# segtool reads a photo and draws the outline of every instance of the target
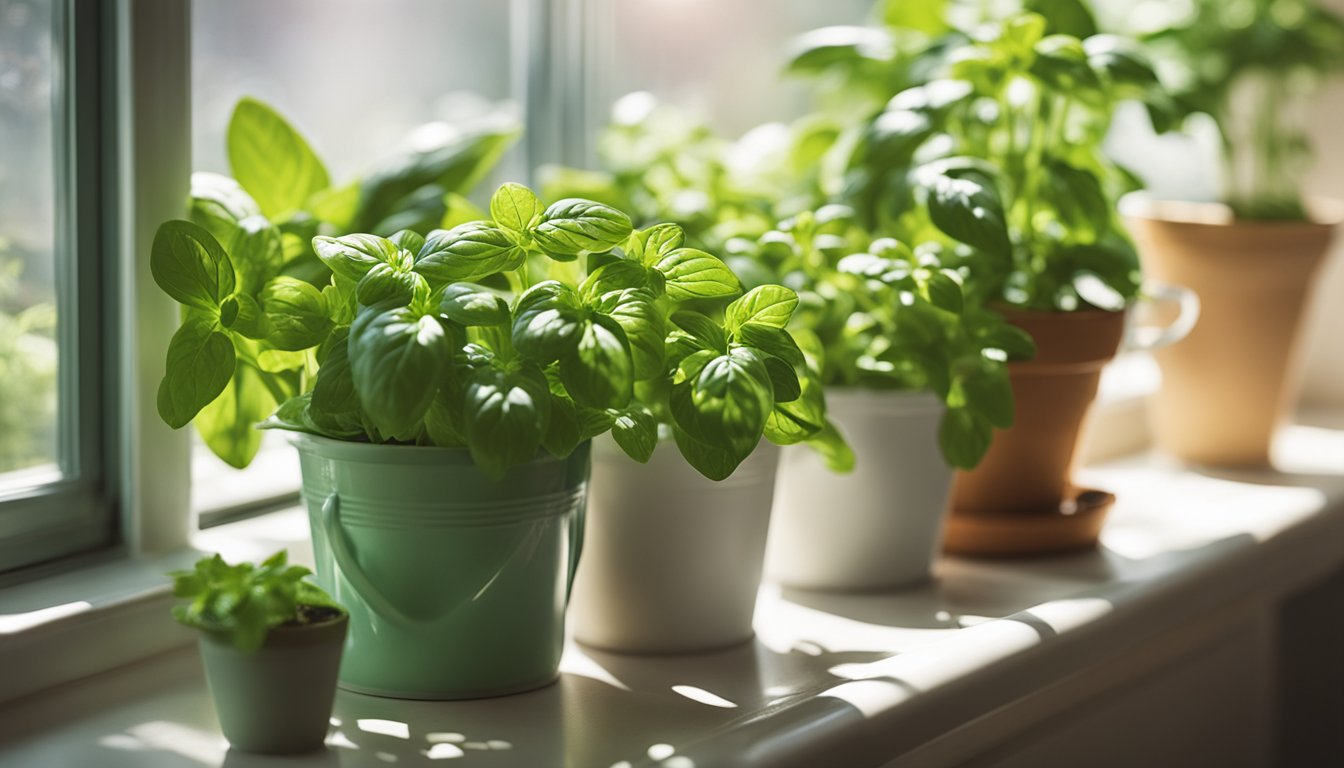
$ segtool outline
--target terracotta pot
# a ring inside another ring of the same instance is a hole
[[[1038,554],[1093,546],[1107,505],[1079,503],[1086,490],[1072,488],[1070,480],[1086,417],[1097,392],[1102,368],[1115,356],[1125,332],[1126,312],[1089,311],[1060,313],[1000,310],[1011,323],[1028,332],[1037,342],[1037,356],[1031,361],[1010,364],[1010,376],[1017,410],[1013,427],[996,433],[986,456],[973,471],[956,473],[945,550],[956,554],[989,555]],[[1005,550],[1000,532],[1016,518],[1035,532]]]
[[[1237,222],[1225,205],[1159,202],[1129,197],[1123,209],[1141,252],[1146,270],[1156,277],[1184,284],[1199,293],[1202,307],[1200,321],[1183,344],[1155,352],[1164,380],[1149,412],[1159,448],[1190,462],[1227,466],[1267,465],[1274,431],[1293,406],[1297,388],[1300,326],[1311,288],[1341,217],[1338,208],[1311,222]]]

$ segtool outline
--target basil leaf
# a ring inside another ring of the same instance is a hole
[[[443,289],[438,305],[440,313],[450,320],[464,326],[486,326],[507,325],[510,320],[509,308],[506,301],[485,287],[467,283],[456,283],[447,286]]]
[[[266,339],[269,344],[277,349],[291,351],[308,349],[321,343],[332,330],[333,323],[329,316],[327,302],[322,292],[308,283],[290,278],[279,277],[269,283],[260,296],[270,329]]]
[[[339,188],[330,187],[317,192],[308,200],[306,207],[313,217],[329,224],[337,231],[351,231],[358,201],[360,188],[356,181]]]
[[[1014,400],[1011,386],[1006,369],[1000,366],[992,366],[985,364],[960,378],[956,383],[964,407],[972,411],[992,426],[1002,429],[1010,428],[1014,421]],[[951,399],[957,399],[958,395],[954,393]]]
[[[214,329],[211,320],[199,314],[189,313],[172,338],[167,351],[165,375],[160,384],[157,395],[157,408],[162,419],[174,429],[180,428],[192,420],[200,410],[215,400],[225,388],[233,376],[236,357],[233,345],[227,335]]]
[[[220,324],[225,328],[250,339],[258,340],[265,339],[270,332],[269,322],[257,301],[249,295],[240,293],[225,299],[220,308]]]
[[[649,282],[649,270],[635,261],[621,259],[604,264],[594,269],[583,282],[579,289],[582,296],[587,300],[615,291],[638,288],[645,288]]]
[[[411,435],[431,404],[439,377],[452,355],[450,340],[436,318],[418,313],[406,307],[391,308],[365,307],[359,311],[351,328],[348,342],[354,385],[363,411],[385,437],[403,438]]]
[[[741,286],[736,276],[721,260],[705,252],[688,248],[681,248],[670,252],[656,263],[655,267],[665,278],[667,295],[673,301],[683,301],[700,298],[711,298],[735,295],[741,291]]]
[[[478,130],[457,132],[447,135],[434,146],[397,155],[384,162],[362,182],[354,228],[364,230],[378,230],[380,224],[401,210],[424,188],[433,187],[432,194],[441,202],[448,193],[464,193],[483,177],[521,133],[515,124],[486,126]]]
[[[151,251],[151,273],[157,285],[166,293],[181,304],[217,313],[220,303],[235,290],[235,273],[231,261],[217,240],[205,229],[189,221],[173,220],[161,224],[156,232]]]
[[[628,289],[607,294],[599,305],[599,310],[617,322],[625,333],[630,346],[634,367],[634,375],[637,380],[653,378],[663,371],[666,330],[666,324],[662,313],[656,305],[652,294],[642,289]]]
[[[1002,205],[996,192],[986,184],[971,178],[955,178],[942,174],[932,177],[928,206],[930,217],[934,225],[945,234],[961,242],[995,255],[1006,255],[1012,250]]]
[[[551,394],[540,371],[532,368],[514,373],[507,373],[490,366],[473,373],[467,384],[464,410],[469,448],[474,460],[488,476],[500,478],[509,467],[527,462],[536,456],[548,423]]]
[[[658,419],[645,407],[636,405],[630,408],[617,412],[612,427],[613,438],[626,454],[639,463],[647,463],[658,445]]]
[[[569,398],[552,393],[550,401],[550,419],[542,439],[542,444],[550,454],[558,458],[564,458],[570,455],[585,438],[582,434],[582,427],[576,405]]]
[[[230,241],[239,222],[250,217],[262,215],[260,208],[235,180],[224,175],[206,172],[194,172],[191,177],[191,188],[189,206],[190,219],[208,231],[221,243]]]
[[[632,257],[640,260],[645,267],[652,267],[675,250],[681,248],[685,240],[684,230],[679,226],[671,223],[662,223],[645,230],[632,232],[631,240],[634,247]]]
[[[574,289],[555,281],[545,281],[527,290],[517,301],[512,328],[512,342],[520,353],[543,365],[562,358],[573,350],[584,332],[588,312],[580,306]]]
[[[981,337],[980,342],[984,348],[997,349],[1005,353],[1009,360],[1028,360],[1035,356],[1036,348],[1033,339],[1023,330],[1004,322],[1000,322]]]
[[[761,352],[778,358],[790,366],[801,366],[805,364],[804,355],[792,336],[784,329],[755,322],[748,322],[738,329],[736,337],[740,343],[756,349]]]
[[[450,230],[435,230],[430,233],[424,245],[415,258],[415,271],[427,279],[431,287],[436,288],[452,282],[479,280],[497,273],[516,269],[523,265],[526,253],[505,230],[480,222],[473,222],[457,226]]]
[[[956,468],[967,470],[974,468],[990,447],[992,435],[992,427],[985,421],[965,408],[949,408],[945,413],[940,423],[938,436],[941,452],[950,465]]]
[[[400,248],[385,238],[367,234],[350,234],[336,238],[324,236],[315,237],[311,243],[318,257],[334,274],[352,281],[358,281],[376,265],[396,262]]]
[[[275,398],[262,379],[263,374],[251,366],[239,363],[233,376],[218,397],[197,414],[195,422],[198,431],[207,447],[217,456],[231,466],[240,469],[247,467],[259,451],[262,433],[253,427],[268,417],[276,407]]]
[[[827,421],[819,433],[806,441],[807,445],[819,454],[828,468],[832,471],[840,474],[853,472],[856,462],[855,455],[851,447],[832,422]]]
[[[387,239],[401,250],[414,254],[418,253],[423,247],[425,243],[425,238],[413,230],[405,229],[396,232]]]
[[[963,297],[960,279],[953,271],[923,268],[919,268],[912,273],[920,295],[935,307],[959,315],[963,308]]]
[[[797,399],[801,394],[801,385],[796,371],[793,366],[776,357],[770,356],[763,358],[772,387],[773,399],[776,404],[789,402]]]
[[[355,390],[349,355],[349,328],[341,328],[332,333],[329,352],[322,362],[311,397],[311,410],[330,416],[360,412],[359,398]]]
[[[560,359],[560,377],[568,393],[577,403],[596,408],[623,408],[633,396],[633,364],[629,344],[624,332],[616,321],[603,315],[593,315],[585,325],[574,350]]]
[[[370,306],[377,304],[385,304],[407,306],[417,299],[427,297],[429,293],[429,285],[423,276],[399,264],[378,264],[368,271],[356,286],[356,298],[361,305]]]
[[[729,477],[754,449],[755,445],[745,448],[737,444],[713,443],[697,440],[685,431],[674,425],[673,430],[674,439],[683,457],[692,467],[710,480],[720,481]]]
[[[769,373],[762,358],[754,351],[744,348],[737,348],[708,361],[695,378],[672,386],[669,402],[673,423],[698,441],[731,447],[745,456],[753,449],[760,438],[773,404]]]
[[[239,292],[254,295],[272,278],[279,273],[284,263],[284,252],[280,231],[264,217],[258,215],[245,218],[239,221],[229,242],[228,253],[235,270]]]
[[[735,334],[745,323],[752,322],[782,328],[786,326],[798,304],[798,296],[793,290],[776,285],[764,285],[753,289],[742,297],[729,304],[725,311],[725,326],[730,334]]]
[[[606,251],[619,244],[631,234],[633,228],[630,220],[624,213],[596,202],[574,198],[569,198],[554,203],[543,212],[540,223],[530,230],[537,243],[547,254],[562,259],[573,258],[586,252]]]
[[[545,207],[539,198],[527,187],[514,183],[506,183],[498,188],[490,199],[490,216],[498,226],[517,233],[525,233],[539,217],[543,215]]]
[[[670,319],[676,328],[671,335],[687,337],[693,341],[693,352],[697,349],[709,349],[722,353],[727,351],[729,338],[722,327],[699,312],[681,311],[673,314]]]
[[[244,98],[238,102],[230,121],[227,137],[227,147],[232,175],[257,202],[263,214],[272,218],[303,207],[311,195],[330,186],[328,173],[309,145],[295,129],[268,106],[254,99]]]

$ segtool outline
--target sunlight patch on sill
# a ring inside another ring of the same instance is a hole
[[[728,709],[737,708],[737,704],[702,688],[688,685],[674,685],[671,690],[686,698],[710,706]]]
[[[76,601],[28,612],[13,614],[0,614],[0,635],[14,634],[43,624],[52,621],[81,613],[92,609],[92,604],[87,601]]]

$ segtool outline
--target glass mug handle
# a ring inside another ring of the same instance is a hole
[[[1186,337],[1194,327],[1200,314],[1200,304],[1197,294],[1185,287],[1157,281],[1145,281],[1140,299],[1131,306],[1126,322],[1126,328],[1123,349],[1127,351],[1148,351],[1168,346]],[[1166,323],[1149,323],[1143,321],[1146,315],[1172,315],[1176,315]]]

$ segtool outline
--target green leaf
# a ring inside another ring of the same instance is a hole
[[[313,239],[312,244],[317,256],[334,274],[352,281],[358,281],[376,265],[395,262],[401,249],[385,238],[367,234],[350,234],[339,237],[318,236]]]
[[[413,230],[403,229],[392,234],[388,239],[402,251],[405,251],[411,254],[416,254],[422,249],[425,243],[425,238]]]
[[[270,332],[270,325],[258,302],[249,295],[240,293],[225,299],[220,308],[220,326],[250,339],[259,340],[267,338]]]
[[[189,207],[190,219],[208,231],[221,243],[230,241],[239,222],[250,217],[262,215],[259,206],[234,179],[218,174],[206,172],[194,172],[191,177],[191,189]]]
[[[710,480],[721,481],[731,476],[736,469],[750,454],[755,446],[744,449],[738,445],[712,443],[698,440],[674,424],[673,429],[674,439],[682,455],[691,466]]]
[[[350,231],[358,204],[360,188],[357,181],[338,188],[331,187],[316,192],[309,200],[306,206],[314,218],[329,224],[337,231]]]
[[[630,346],[623,330],[615,320],[602,315],[593,315],[585,325],[573,351],[560,359],[560,376],[567,392],[577,403],[596,408],[623,408],[630,400],[633,393],[634,372]]]
[[[759,441],[773,404],[769,372],[761,356],[750,349],[736,348],[707,362],[694,379],[673,385],[669,402],[673,423],[697,441],[727,448],[732,454],[746,457]]]
[[[509,467],[530,461],[536,456],[548,424],[551,393],[539,370],[531,368],[514,373],[506,373],[493,367],[487,367],[473,374],[467,384],[464,410],[469,448],[475,462],[490,476],[500,478]]]
[[[1014,419],[1014,399],[1007,369],[999,365],[986,364],[956,381],[966,407],[992,426],[1002,429],[1006,429],[1012,426]]]
[[[586,437],[582,433],[582,426],[576,405],[566,397],[552,393],[550,404],[550,419],[542,439],[542,446],[555,457],[562,458],[569,456]]]
[[[705,252],[689,248],[680,248],[670,252],[658,261],[654,267],[665,277],[667,297],[677,302],[701,298],[711,298],[735,295],[741,291],[741,286],[737,278],[721,260]]]
[[[658,445],[658,420],[648,409],[638,404],[630,408],[617,412],[612,428],[613,438],[626,454],[639,463],[647,463]]]
[[[634,261],[622,259],[603,264],[592,271],[580,286],[579,291],[587,301],[615,291],[648,287],[650,274],[649,269]]]
[[[452,356],[450,340],[436,318],[402,307],[387,309],[372,307],[360,309],[350,330],[349,349],[354,386],[363,410],[383,435],[401,438],[411,436],[428,409],[441,373]]]
[[[236,279],[234,269],[228,256],[215,238],[203,228],[189,221],[173,220],[161,224],[157,230],[151,249],[150,263],[152,277],[162,290],[181,304],[215,313],[223,300],[234,292]]]
[[[269,416],[276,407],[275,398],[262,379],[263,374],[250,365],[238,364],[232,378],[219,396],[196,415],[195,424],[204,442],[213,453],[229,465],[239,469],[246,468],[257,454],[261,440],[261,433],[254,427]]]
[[[684,230],[678,225],[671,223],[662,223],[644,230],[632,232],[630,248],[632,257],[638,259],[645,267],[652,267],[675,250],[681,248],[685,240]]]
[[[453,193],[464,194],[488,172],[520,134],[519,127],[512,123],[504,125],[490,125],[477,130],[452,132],[432,146],[398,155],[383,163],[363,181],[353,228],[368,231],[379,231],[385,220],[406,209],[417,193],[432,186],[430,193],[442,203],[446,195]]]
[[[939,425],[939,443],[942,454],[949,464],[956,468],[966,470],[973,469],[988,450],[992,436],[992,426],[965,408],[948,408]]]
[[[912,273],[920,295],[937,308],[959,315],[963,309],[963,296],[960,278],[950,270],[919,268]]]
[[[789,332],[781,328],[756,322],[749,322],[742,325],[736,333],[736,338],[740,343],[764,353],[778,358],[790,366],[802,366],[805,362],[803,353]]]
[[[930,217],[935,226],[950,237],[994,255],[1004,255],[1010,252],[1011,244],[1001,203],[996,192],[985,182],[972,178],[957,178],[939,174],[932,177],[928,206]]]
[[[250,216],[239,221],[229,242],[228,253],[236,274],[239,292],[254,295],[272,278],[280,272],[285,260],[280,231],[263,216]]]
[[[542,365],[561,359],[573,351],[585,330],[588,311],[581,307],[574,289],[556,281],[545,281],[530,288],[517,300],[512,328],[512,341],[518,352]]]
[[[431,287],[436,288],[453,282],[478,280],[498,273],[517,269],[523,265],[526,253],[505,230],[480,222],[472,222],[447,230],[434,230],[428,235],[424,246],[416,256],[414,270],[428,280]]]
[[[789,402],[797,399],[801,394],[801,384],[795,368],[776,357],[766,356],[764,361],[772,387],[773,398],[776,404]]]
[[[652,295],[647,290],[631,288],[605,295],[597,309],[617,322],[625,333],[632,353],[635,379],[640,380],[652,378],[663,372],[665,341],[667,331],[664,316],[657,306]]]
[[[215,400],[225,388],[234,374],[235,354],[233,345],[227,335],[213,329],[211,321],[200,315],[190,313],[172,338],[167,351],[165,375],[158,388],[157,407],[161,418],[174,429],[180,428],[192,420],[200,410]]]
[[[1036,349],[1034,341],[1024,330],[1001,321],[995,327],[983,334],[980,340],[982,348],[999,349],[1006,355],[1007,359],[1013,361],[1028,360],[1035,356]]]
[[[330,186],[328,172],[303,137],[270,107],[255,99],[242,98],[235,108],[228,128],[227,145],[232,175],[256,201],[265,215],[272,218],[302,208],[313,194]]]
[[[818,453],[830,471],[842,474],[852,472],[856,463],[855,456],[851,447],[832,423],[827,421],[821,431],[815,436],[807,440],[807,445]]]
[[[674,363],[699,350],[710,350],[716,353],[725,353],[728,348],[728,338],[723,327],[698,312],[683,311],[672,314],[671,321],[676,328],[667,337],[669,362]]]
[[[630,235],[633,228],[630,220],[624,213],[599,203],[570,197],[552,204],[543,212],[540,223],[530,230],[538,245],[549,255],[563,259],[576,257],[584,253],[606,251],[618,245]]]
[[[525,233],[545,211],[545,207],[539,198],[527,187],[514,183],[506,183],[498,188],[490,199],[490,214],[495,223],[502,228],[519,233]]]
[[[736,333],[738,329],[748,322],[755,322],[784,329],[798,304],[798,296],[793,290],[776,285],[764,285],[753,289],[745,295],[728,305],[725,311],[725,326],[730,334]]]
[[[315,419],[327,420],[321,417],[330,417],[338,414],[355,413],[360,410],[359,398],[355,390],[349,355],[349,328],[341,328],[332,333],[329,352],[322,362],[311,396],[311,409]]]
[[[462,224],[473,222],[482,221],[488,218],[488,214],[464,196],[454,193],[450,193],[443,198],[447,209],[437,228],[450,230]]]
[[[270,332],[265,340],[276,349],[292,351],[308,349],[321,343],[331,331],[333,326],[326,299],[321,292],[309,283],[285,277],[279,277],[269,283],[261,295],[262,304],[269,323]]]
[[[467,283],[456,283],[446,286],[443,290],[438,304],[440,313],[450,320],[464,326],[488,326],[507,325],[511,319],[508,305],[505,300],[485,287]]]
[[[356,287],[356,298],[360,305],[368,306],[383,304],[407,306],[417,299],[427,297],[430,291],[428,281],[421,275],[413,271],[402,263],[376,265],[361,278]],[[408,252],[401,252],[409,257]]]

